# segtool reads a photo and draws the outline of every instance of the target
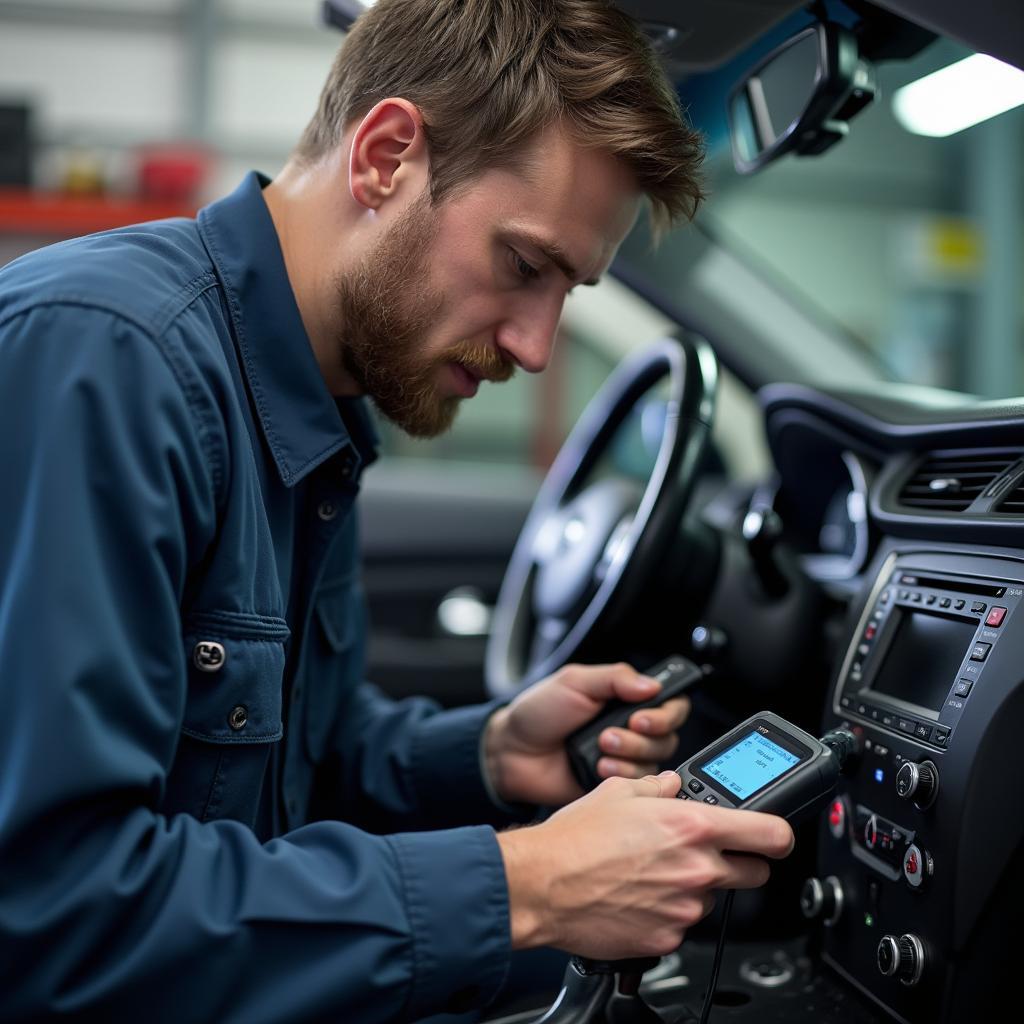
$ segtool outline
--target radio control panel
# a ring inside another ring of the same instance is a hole
[[[915,1024],[959,1020],[973,993],[997,986],[988,960],[962,956],[966,943],[992,951],[1017,941],[1019,900],[1004,897],[1005,879],[1015,877],[1011,861],[1024,846],[1024,796],[1016,767],[1024,718],[1024,559],[1018,550],[957,548],[922,549],[921,543],[889,539],[875,560],[875,575],[857,611],[821,728],[847,727],[861,735],[862,753],[854,768],[842,778],[819,826],[817,875],[842,895],[841,908],[822,918],[822,958],[895,1020]]]
[[[834,712],[913,739],[923,747],[947,749],[967,701],[984,682],[985,667],[1022,598],[1022,588],[1001,580],[934,571],[924,560],[917,566],[910,562],[889,568],[878,581],[845,657],[835,695]]]

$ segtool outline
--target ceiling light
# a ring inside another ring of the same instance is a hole
[[[349,30],[357,17],[374,4],[377,0],[322,0],[321,14],[323,22],[328,25],[345,31]]]
[[[938,137],[949,136],[1024,103],[1024,71],[983,54],[975,54],[930,74],[899,89],[893,96],[893,110],[898,121],[908,130],[917,134]]]

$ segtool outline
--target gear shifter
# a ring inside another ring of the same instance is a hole
[[[601,961],[573,956],[566,969],[562,989],[550,1009],[533,1024],[663,1024],[662,1019],[643,999],[638,990],[643,973],[657,965],[660,957],[627,959],[615,961]]]

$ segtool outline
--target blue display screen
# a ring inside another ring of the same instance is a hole
[[[800,762],[801,758],[771,740],[760,732],[752,731],[748,735],[707,763],[701,769],[706,775],[715,780],[726,790],[743,801]]]

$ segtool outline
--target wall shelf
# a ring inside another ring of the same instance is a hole
[[[36,235],[49,238],[71,237],[147,221],[176,217],[193,217],[196,211],[195,206],[184,202],[145,199],[136,197],[78,196],[15,188],[0,188],[0,234]]]

